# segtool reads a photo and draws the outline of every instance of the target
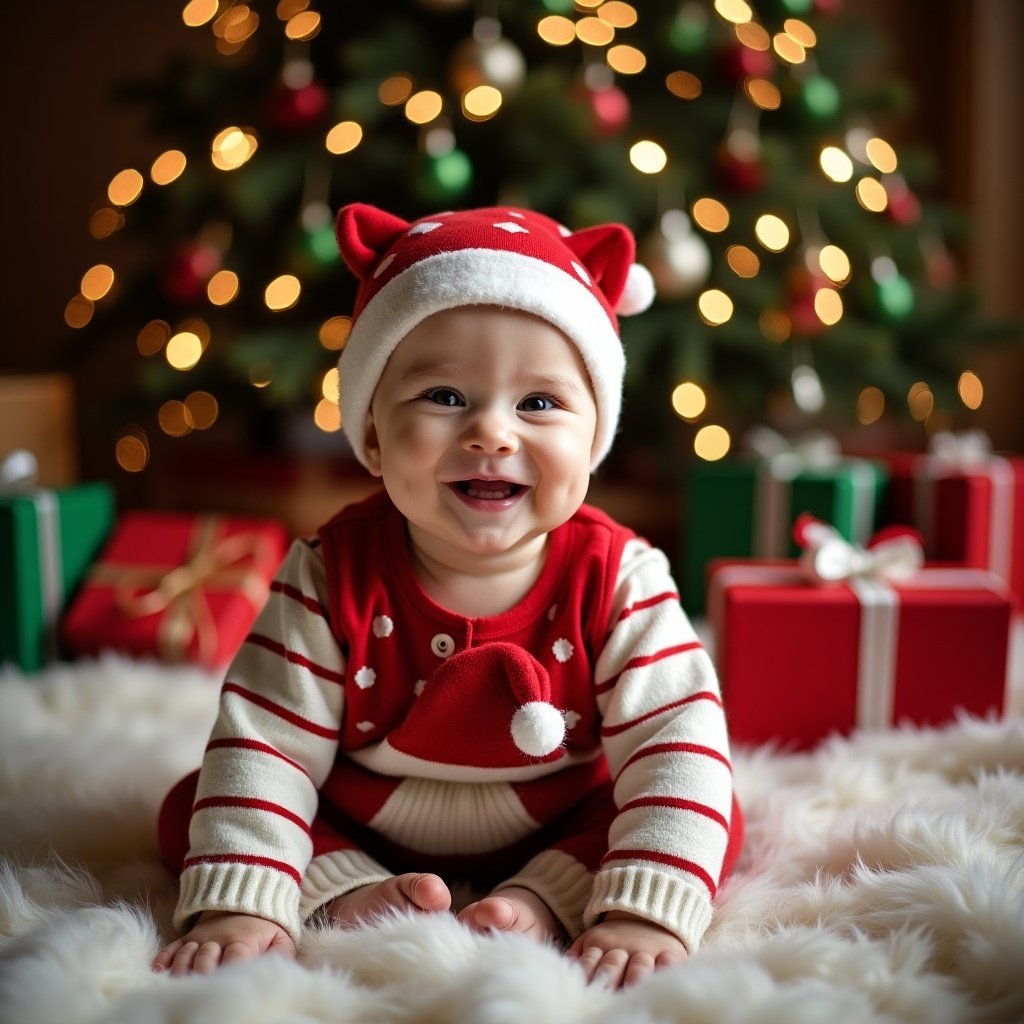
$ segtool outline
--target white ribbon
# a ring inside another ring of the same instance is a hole
[[[64,599],[59,521],[56,498],[52,490],[37,488],[38,470],[37,460],[31,452],[19,449],[11,452],[0,463],[0,494],[31,499],[35,505],[43,633],[43,654],[47,661],[55,660],[57,653],[57,626]]]
[[[914,488],[914,518],[925,539],[926,547],[931,548],[935,539],[937,515],[935,481],[948,476],[980,476],[989,479],[991,490],[988,527],[988,553],[987,568],[1009,583],[1012,565],[1015,482],[1013,467],[1006,458],[993,454],[988,436],[983,430],[956,432],[937,432],[931,439],[928,453],[915,469]]]
[[[760,459],[756,482],[754,530],[752,549],[756,557],[780,558],[788,555],[789,526],[791,521],[791,482],[802,473],[832,469],[842,465],[852,473],[852,532],[855,540],[862,541],[867,539],[873,524],[875,476],[869,464],[861,460],[843,458],[838,438],[824,431],[809,431],[790,440],[768,427],[758,425],[745,434],[745,446]]]

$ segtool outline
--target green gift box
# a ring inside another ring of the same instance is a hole
[[[691,615],[703,614],[706,602],[707,564],[715,558],[795,558],[800,553],[792,537],[792,524],[802,512],[831,524],[846,540],[863,545],[874,532],[889,472],[882,461],[841,456],[835,444],[818,441],[801,449],[797,446],[762,456],[736,456],[717,462],[693,463],[688,475],[683,574],[686,608]]]
[[[12,662],[25,671],[36,671],[57,656],[56,639],[59,617],[106,540],[114,519],[115,499],[111,486],[97,482],[50,490],[26,487],[0,494],[0,663]]]

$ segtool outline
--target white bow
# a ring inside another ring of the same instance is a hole
[[[850,543],[828,524],[812,518],[801,516],[794,529],[797,542],[803,549],[800,559],[801,568],[812,582],[823,584],[845,582],[859,578],[893,581],[907,578],[919,570],[924,562],[924,553],[919,539],[911,532],[894,534],[867,548]]]
[[[824,431],[809,431],[790,440],[767,426],[757,426],[748,431],[744,439],[746,448],[769,464],[773,475],[786,478],[794,477],[804,470],[826,468],[835,465],[841,459],[841,450],[838,438]]]
[[[942,431],[932,435],[929,446],[929,453],[932,459],[944,469],[958,472],[969,471],[992,456],[991,440],[985,431],[977,429],[958,432]]]
[[[35,488],[38,478],[38,461],[32,452],[22,449],[16,449],[7,454],[0,462],[0,493],[10,493],[19,494],[31,491]]]

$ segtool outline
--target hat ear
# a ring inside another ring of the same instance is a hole
[[[410,223],[397,216],[370,205],[361,203],[354,203],[344,206],[338,213],[335,229],[338,246],[345,263],[353,274],[361,280],[370,275],[391,245],[409,229]]]
[[[635,254],[635,243],[632,235],[625,226],[617,224],[607,224],[588,228],[575,232],[564,239],[568,247],[578,256],[588,272],[607,298],[609,305],[615,309],[624,291]]]

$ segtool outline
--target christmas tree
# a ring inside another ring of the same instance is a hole
[[[971,346],[995,333],[978,315],[953,253],[966,224],[957,212],[928,201],[930,155],[887,142],[885,129],[906,110],[907,90],[879,71],[885,49],[881,33],[838,0],[656,0],[637,6],[615,0],[490,0],[397,0],[388,4],[192,0],[182,9],[185,23],[210,36],[209,60],[177,60],[154,80],[125,83],[119,97],[149,111],[155,146],[150,168],[118,170],[89,220],[98,255],[65,313],[75,347],[120,346],[135,370],[104,409],[119,463],[128,471],[146,467],[152,444],[210,429],[263,445],[280,443],[282,424],[306,424],[301,445],[338,430],[335,359],[345,340],[354,287],[333,243],[333,213],[349,200],[375,203],[410,219],[453,206],[516,204],[537,208],[575,228],[611,220],[631,226],[659,289],[654,308],[622,324],[629,366],[624,434],[611,470],[720,456],[754,423],[792,430],[823,424],[855,429],[886,416],[911,418],[931,430],[964,423],[980,402],[982,383],[969,371]]]

